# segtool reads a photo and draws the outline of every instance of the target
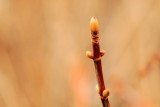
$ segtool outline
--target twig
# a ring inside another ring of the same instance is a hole
[[[144,69],[143,67],[143,69],[139,71],[139,75],[141,78],[145,76],[151,72],[152,71],[151,68],[153,65],[154,64],[157,62],[160,63],[160,53],[154,53],[149,60],[146,65]]]
[[[109,94],[109,90],[105,89],[105,86],[103,76],[101,61],[101,57],[106,53],[104,51],[100,51],[99,38],[99,27],[97,19],[94,17],[92,17],[91,20],[90,24],[91,34],[91,39],[92,43],[93,53],[89,51],[86,52],[86,54],[89,58],[93,59],[95,67],[97,80],[98,80],[98,92],[100,96],[103,107],[110,107],[109,101],[108,98]]]

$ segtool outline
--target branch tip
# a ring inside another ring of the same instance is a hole
[[[92,17],[90,23],[90,28],[91,32],[93,35],[97,35],[99,31],[99,26],[98,21],[96,17]]]

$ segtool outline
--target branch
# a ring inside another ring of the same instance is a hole
[[[99,27],[97,19],[94,17],[92,17],[91,20],[90,24],[91,34],[91,39],[92,43],[93,53],[89,51],[86,52],[86,54],[89,58],[93,59],[95,67],[96,75],[98,82],[98,87],[97,89],[100,96],[103,107],[110,107],[109,101],[108,98],[109,94],[109,90],[104,88],[106,87],[105,86],[103,76],[101,61],[101,57],[106,53],[104,51],[100,51],[99,38]]]

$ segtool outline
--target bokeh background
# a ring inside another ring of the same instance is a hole
[[[90,38],[90,34],[89,23],[92,16],[96,16],[98,18],[100,26],[100,39],[101,49],[105,50],[106,54],[102,59],[103,70],[106,87],[111,91],[109,98],[112,107],[160,107],[160,25],[160,0],[76,0],[0,0],[0,107],[101,107],[101,102],[98,95],[95,90],[95,87],[97,83],[95,73],[93,62],[85,56],[85,52],[92,49]]]

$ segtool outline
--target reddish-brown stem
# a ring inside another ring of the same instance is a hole
[[[107,98],[104,98],[103,93],[104,89],[105,91],[105,86],[103,76],[101,61],[102,53],[100,50],[99,39],[99,30],[98,23],[97,19],[93,17],[91,20],[90,26],[91,28],[91,32],[92,44],[93,52],[91,57],[91,54],[88,54],[88,57],[93,59],[94,61],[95,68],[96,74],[96,75],[98,82],[99,92],[101,100],[103,107],[110,107],[109,101],[107,96]]]

